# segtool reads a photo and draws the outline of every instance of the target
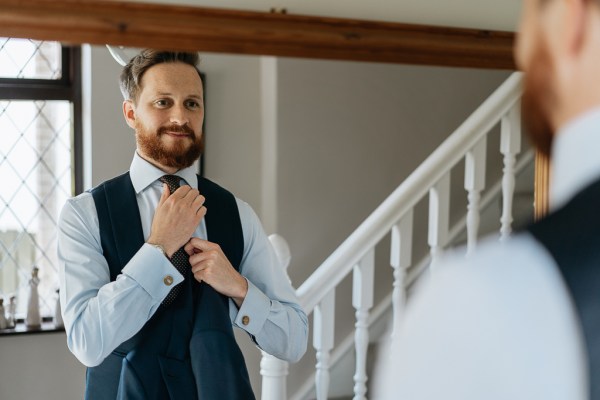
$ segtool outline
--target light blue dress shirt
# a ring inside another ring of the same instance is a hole
[[[114,282],[110,282],[109,267],[102,253],[98,219],[93,197],[86,192],[67,201],[61,213],[58,226],[58,243],[60,298],[69,349],[85,366],[97,366],[119,345],[136,334],[152,316],[172,288],[185,279],[157,248],[144,244],[125,267]],[[257,216],[248,204],[236,198],[242,223],[244,246],[240,272],[248,281],[248,292],[240,309],[230,298],[230,316],[233,324],[250,334],[261,349],[281,359],[293,362],[299,360],[306,350],[308,325],[306,315],[299,305],[297,297],[284,270],[278,264],[278,260]],[[130,174],[139,207],[144,238],[149,237],[154,212],[162,192],[162,184],[158,179],[166,173],[144,160],[136,153],[131,165]],[[197,190],[197,179],[193,166],[175,173]],[[193,235],[207,240],[206,224],[203,218]],[[169,287],[162,281],[167,274],[175,278]]]
[[[379,400],[409,399],[414,400],[529,400],[533,399],[556,400],[587,400],[589,391],[586,348],[577,313],[556,262],[542,245],[527,232],[517,234],[510,240],[499,244],[497,236],[478,243],[477,252],[466,260],[463,249],[450,253],[426,282],[421,283],[410,303],[400,330],[380,360],[377,370],[379,374],[373,398]],[[560,129],[554,139],[550,191],[550,208],[556,209],[564,205],[580,191],[600,178],[600,107],[580,115]]]

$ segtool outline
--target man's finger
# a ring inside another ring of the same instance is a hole
[[[185,244],[184,249],[189,256],[195,254],[195,248],[193,244],[192,245],[192,240],[195,238],[191,238],[190,241],[189,241]]]
[[[194,237],[190,239],[189,244],[194,248],[201,251],[207,251],[215,249],[217,245],[211,242],[197,237]]]
[[[192,189],[191,186],[187,185],[183,185],[179,187],[174,191],[174,195],[176,193],[178,197],[185,198]]]
[[[159,200],[159,205],[163,204],[170,195],[170,191],[168,185],[165,183],[163,183],[163,190],[161,196],[161,197]]]

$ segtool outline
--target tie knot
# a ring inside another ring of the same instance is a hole
[[[158,179],[160,180],[160,181],[167,184],[169,188],[170,194],[171,194],[180,187],[180,181],[183,179],[178,176],[174,175],[165,175]]]

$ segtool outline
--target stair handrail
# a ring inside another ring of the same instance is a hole
[[[375,306],[369,316],[369,324],[370,328],[377,321],[385,316],[392,306],[392,294],[389,293]],[[406,277],[405,283],[408,289],[421,275],[425,271],[431,260],[430,254],[422,256],[420,261],[416,262],[411,270]],[[349,333],[345,338],[340,341],[330,356],[330,368],[338,363],[343,356],[351,347],[354,342],[353,334]],[[481,209],[483,210],[489,207],[492,202],[498,199],[502,194],[502,184],[501,179],[490,187],[483,197],[481,203]],[[467,218],[465,214],[455,222],[453,226],[450,228],[448,237],[450,246],[452,246],[460,235],[466,231],[467,227]],[[290,398],[290,400],[299,400],[306,399],[311,391],[315,386],[315,374],[311,375]],[[527,167],[533,163],[534,157],[534,153],[531,149],[524,153],[515,167],[515,175],[521,174]]]
[[[306,280],[297,290],[297,295],[306,313],[310,314],[318,303],[350,273],[355,265],[391,230],[393,225],[406,213],[411,210],[444,175],[463,159],[468,151],[477,144],[520,98],[521,94],[522,73],[516,71],[484,101],[432,154],[419,165],[414,172],[377,207],[358,227]]]

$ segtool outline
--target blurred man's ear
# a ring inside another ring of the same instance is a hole
[[[586,34],[589,30],[589,25],[591,21],[589,17],[591,12],[595,10],[590,9],[595,1],[583,0],[565,0],[566,6],[565,18],[567,18],[565,31],[567,43],[567,51],[574,55],[580,52],[585,41]]]
[[[576,56],[581,50],[586,38],[586,33],[589,29],[589,24],[591,21],[589,17],[594,5],[594,0],[546,0],[546,3],[542,7],[548,8],[542,12],[545,14],[542,18],[542,28],[547,39],[548,46],[552,55],[562,60]]]
[[[135,106],[132,100],[125,100],[123,103],[123,112],[127,125],[133,129],[135,129]]]

